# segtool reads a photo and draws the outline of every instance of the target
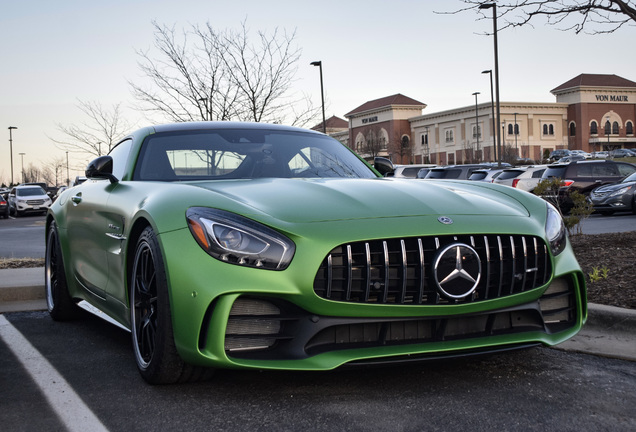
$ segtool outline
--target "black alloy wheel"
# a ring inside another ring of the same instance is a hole
[[[185,363],[178,354],[174,341],[168,287],[163,259],[157,238],[151,227],[146,227],[137,241],[130,280],[131,297],[130,301],[132,340],[136,362],[140,373],[147,382],[153,384],[164,384],[202,380],[210,375],[208,369],[193,366]]]
[[[77,317],[79,309],[74,301],[69,294],[68,289],[59,237],[59,233],[55,222],[51,222],[48,230],[45,254],[45,285],[47,308],[50,315],[55,321],[65,321],[73,319]]]

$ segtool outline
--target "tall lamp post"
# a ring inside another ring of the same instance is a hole
[[[26,183],[24,169],[24,155],[27,154],[22,152],[18,154],[21,156],[22,178],[22,183]]]
[[[493,83],[492,70],[483,70],[482,74],[488,73],[490,78],[490,82],[491,104],[492,126],[493,146],[493,152],[496,160],[498,160],[497,157],[498,151],[497,153],[496,134],[496,124],[497,124],[494,111],[495,109],[493,91]]]
[[[14,178],[13,163],[12,144],[12,130],[17,129],[17,127],[11,126],[8,127],[9,130],[10,136],[9,143],[10,141],[10,153],[11,173],[11,180],[10,182],[12,186]]]
[[[318,66],[320,70],[320,75],[321,95],[321,99],[323,126],[323,133],[327,134],[326,133],[326,126],[325,111],[324,94],[323,81],[322,66],[322,62],[320,61],[316,61],[309,63],[313,66]]]
[[[519,114],[515,112],[514,115],[514,126],[513,130],[515,137],[515,146],[516,156],[519,157],[518,147],[517,144],[517,137],[519,129],[517,123],[517,114]]]
[[[478,96],[481,92],[475,92],[471,95],[475,96],[475,125],[476,147],[476,153],[478,156],[479,150],[479,135],[480,135],[478,119]],[[479,161],[479,158],[476,159]]]
[[[496,103],[497,119],[500,120],[500,104],[499,81],[498,58],[498,51],[497,28],[497,22],[496,3],[487,3],[479,5],[478,9],[493,9],[493,25],[494,47],[494,54],[495,76],[496,99]],[[502,155],[501,150],[501,136],[499,132],[499,128],[497,128],[497,134],[498,160],[498,167],[501,168]]]
[[[611,127],[610,118],[608,115],[606,118],[606,122],[607,128],[606,126],[608,144],[607,145],[607,150],[609,153],[610,149],[610,141]]]

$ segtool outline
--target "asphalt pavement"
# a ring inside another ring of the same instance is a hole
[[[636,310],[593,304],[588,304],[588,321],[581,331],[571,339],[555,347],[560,350],[579,352],[632,361],[636,361]],[[44,283],[44,268],[34,268],[6,269],[0,270],[0,314],[4,313],[35,310],[46,310],[46,305]]]

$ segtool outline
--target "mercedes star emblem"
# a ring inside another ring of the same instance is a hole
[[[481,262],[478,254],[471,246],[461,243],[453,243],[441,249],[434,261],[434,274],[438,289],[443,296],[453,299],[462,299],[473,293],[477,287],[480,279],[481,271]]]

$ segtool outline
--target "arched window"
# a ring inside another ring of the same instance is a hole
[[[595,135],[599,134],[598,133],[598,126],[596,121],[592,121],[590,125],[590,134]]]
[[[611,128],[609,120],[608,122],[607,120],[604,127],[604,131],[605,135],[609,135],[610,133],[610,128]]]
[[[618,122],[614,121],[612,125],[612,134],[619,134],[619,126]]]
[[[515,135],[519,135],[519,126],[520,125],[516,124],[514,126],[514,133]]]
[[[571,136],[575,136],[576,134],[576,126],[574,122],[571,122],[569,128],[569,135]]]
[[[512,135],[514,133],[513,128],[513,124],[508,124],[508,135]]]
[[[549,135],[554,135],[554,126],[555,125],[551,124],[549,126]]]
[[[548,126],[549,125],[545,124],[543,126],[543,135],[548,135]]]
[[[633,123],[630,121],[629,120],[626,124],[626,134],[631,135],[633,135],[634,134]]]

